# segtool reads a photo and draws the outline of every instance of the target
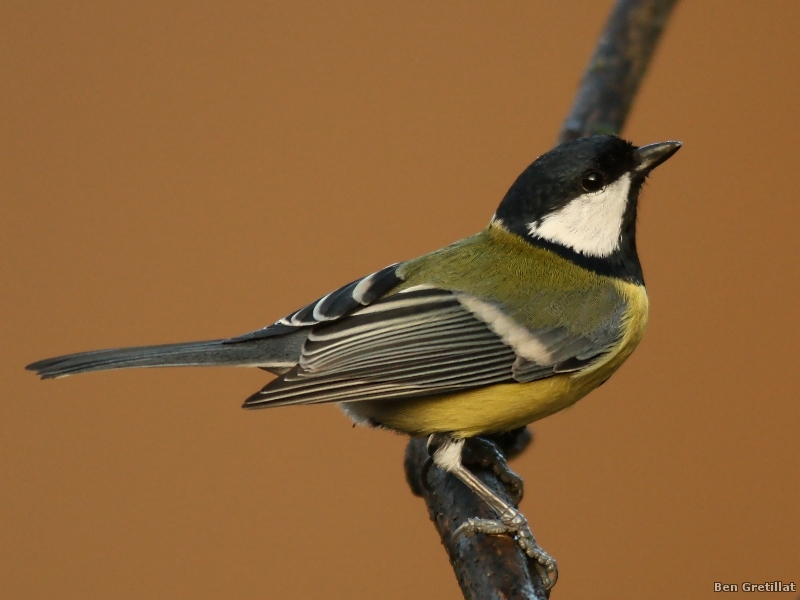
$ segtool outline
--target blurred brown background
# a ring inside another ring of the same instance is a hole
[[[410,494],[400,466],[405,440],[390,433],[353,429],[333,405],[245,413],[239,403],[269,379],[260,370],[155,370],[105,373],[42,383],[21,367],[38,358],[93,348],[223,337],[260,327],[339,285],[390,263],[430,251],[482,228],[518,172],[551,146],[612,2],[265,3],[261,2],[3,3],[0,9],[0,276],[2,280],[0,438],[0,594],[1,598],[460,598],[457,585],[421,501]],[[558,558],[562,577],[553,598],[711,598],[713,582],[800,581],[800,403],[798,399],[798,222],[800,2],[710,0],[679,5],[624,134],[637,143],[682,139],[685,148],[654,175],[643,199],[638,238],[652,306],[650,329],[641,347],[610,383],[573,408],[535,425],[536,445],[514,464],[528,483],[524,508],[543,546]]]

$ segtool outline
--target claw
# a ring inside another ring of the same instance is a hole
[[[524,484],[522,478],[510,469],[504,456],[500,451],[495,443],[482,438],[470,438],[466,444],[462,457],[464,464],[478,465],[485,469],[491,469],[494,473],[506,487],[514,505],[518,506],[524,496]]]
[[[433,464],[432,458],[429,455],[425,460],[420,470],[420,481],[423,487],[429,492],[431,488],[428,479],[428,475]]]
[[[489,535],[513,534],[514,538],[525,553],[535,562],[535,566],[545,589],[549,590],[556,584],[558,577],[557,562],[539,546],[526,522],[512,524],[504,521],[475,518],[469,518],[456,529],[453,535],[454,540],[461,535],[471,537],[478,533]]]

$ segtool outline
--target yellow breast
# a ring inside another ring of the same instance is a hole
[[[354,402],[346,409],[356,417],[366,417],[387,427],[412,435],[426,435],[437,432],[451,432],[458,437],[468,437],[495,432],[506,431],[523,426],[559,411],[575,403],[610,377],[631,354],[643,336],[648,317],[648,299],[643,286],[617,281],[615,285],[625,299],[627,308],[622,327],[622,335],[617,345],[600,360],[577,372],[559,375],[528,383],[501,384],[462,392],[412,400]]]

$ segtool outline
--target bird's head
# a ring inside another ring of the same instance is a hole
[[[682,145],[672,140],[640,147],[612,135],[598,135],[578,139],[560,145],[538,158],[518,177],[505,196],[495,214],[493,222],[539,246],[546,247],[604,273],[631,276],[631,267],[641,276],[635,245],[635,226],[638,195],[645,179],[652,170],[673,155]]]

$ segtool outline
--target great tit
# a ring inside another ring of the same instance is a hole
[[[537,564],[548,589],[556,582],[556,562],[538,546],[522,514],[497,496],[461,464],[461,453],[465,438],[513,430],[570,406],[609,378],[639,344],[647,324],[648,301],[635,241],[637,200],[646,176],[680,149],[681,143],[670,141],[638,147],[613,135],[598,135],[563,143],[535,160],[514,182],[484,231],[419,258],[394,264],[341,287],[267,327],[236,337],[210,341],[85,352],[43,360],[26,366],[45,379],[92,371],[137,367],[222,365],[259,367],[279,376],[244,402],[245,409],[336,402],[355,423],[386,428],[414,436],[429,436],[433,463],[461,479],[498,513],[499,521],[468,519],[456,533],[512,533]]]

